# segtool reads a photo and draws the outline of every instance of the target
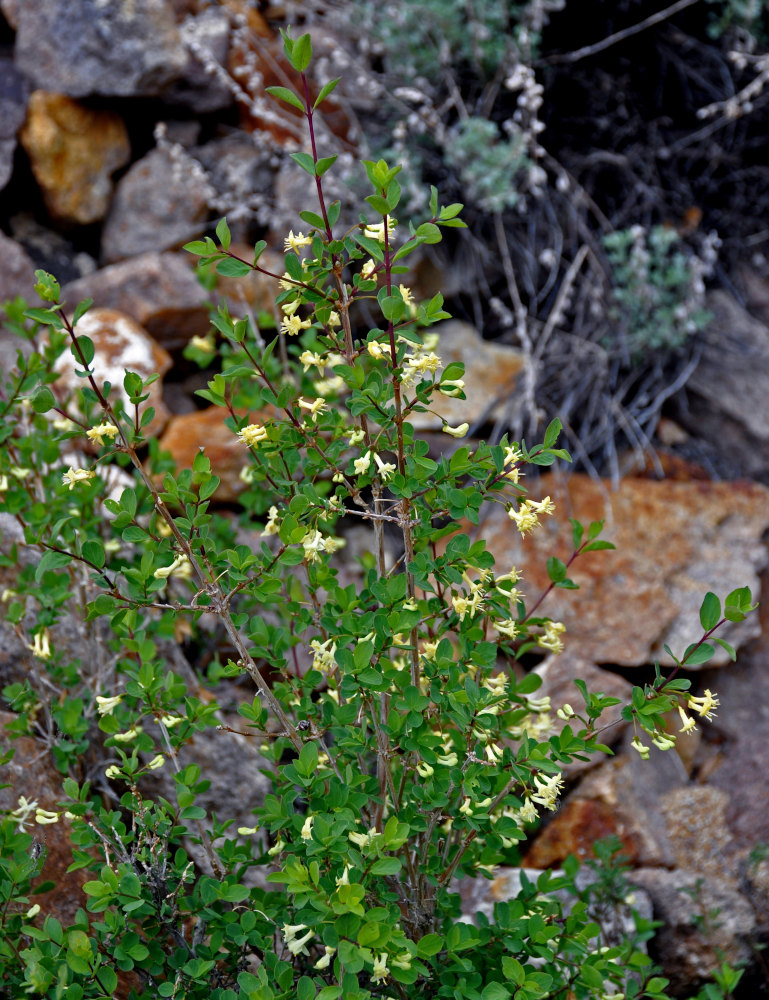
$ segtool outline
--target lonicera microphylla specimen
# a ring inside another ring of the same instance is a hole
[[[26,994],[92,998],[112,995],[123,976],[130,996],[239,1000],[438,997],[497,998],[664,996],[664,986],[633,941],[600,948],[588,909],[578,903],[568,915],[547,889],[574,887],[575,864],[559,879],[547,873],[476,926],[460,921],[456,876],[488,877],[499,863],[513,862],[530,825],[559,804],[565,763],[601,751],[599,715],[616,700],[581,690],[585,709],[562,708],[554,720],[535,676],[512,669],[522,652],[563,650],[564,626],[539,614],[552,587],[574,588],[568,568],[582,553],[605,547],[599,523],[574,526],[570,561],[549,560],[549,590],[529,595],[515,566],[497,567],[482,538],[472,544],[461,523],[478,524],[482,504],[502,503],[523,538],[553,512],[553,502],[529,498],[520,481],[527,465],[546,466],[567,454],[556,447],[559,423],[550,424],[542,443],[460,444],[438,461],[414,432],[412,413],[441,411],[441,396],[463,396],[463,366],[443,363],[432,326],[446,316],[441,295],[418,304],[404,278],[408,255],[459,222],[460,205],[441,206],[433,188],[429,219],[414,227],[397,220],[399,169],[382,161],[363,163],[372,191],[359,221],[340,227],[340,205],[325,203],[323,177],[334,163],[316,149],[314,115],[337,81],[312,96],[305,72],[311,57],[310,38],[285,35],[285,53],[299,76],[298,90],[271,90],[306,116],[310,149],[293,157],[315,182],[319,210],[300,213],[307,232],[288,233],[284,273],[273,275],[283,322],[266,348],[248,320],[233,320],[223,305],[214,316],[224,366],[203,392],[243,447],[245,524],[257,540],[249,547],[208,507],[219,483],[202,452],[191,469],[173,474],[152,445],[143,459],[147,381],[127,372],[124,401],[93,374],[94,345],[74,328],[87,303],[68,316],[53,277],[37,272],[44,308],[27,310],[28,321],[49,328],[49,340],[20,362],[3,404],[5,507],[45,553],[36,568],[22,572],[7,614],[26,629],[24,599],[39,609],[29,640],[35,674],[5,691],[24,729],[47,736],[64,779],[59,809],[42,809],[25,797],[3,825],[2,849],[14,876],[4,882],[2,983]],[[212,622],[233,657],[215,668],[217,679],[249,674],[257,695],[240,709],[244,730],[260,746],[273,788],[240,827],[198,804],[209,782],[194,760],[195,734],[218,723],[216,703],[169,666],[168,648],[182,625],[200,634]],[[31,826],[59,822],[70,824],[76,867],[89,869],[84,906],[71,929],[29,907]],[[676,743],[663,724],[672,709],[709,718],[717,696],[687,697],[688,681],[658,675],[653,685],[636,689],[626,717],[663,749]],[[234,255],[224,220],[213,238],[187,245],[206,267],[234,277],[260,270],[261,242],[251,262]],[[713,631],[750,610],[750,593],[734,591],[723,614],[713,594],[703,604],[703,637],[675,668],[706,661]],[[63,610],[80,603],[100,654],[73,664],[55,638]],[[371,540],[354,580],[340,574],[338,522],[342,517],[369,527]],[[68,400],[57,388],[54,363],[68,344],[83,387]],[[84,764],[83,755],[98,733],[104,752],[98,768]],[[361,331],[359,302],[379,325]],[[154,772],[170,774],[163,793],[153,793]],[[443,424],[447,436],[461,440],[469,427]],[[385,526],[400,537],[394,557],[386,545]]]

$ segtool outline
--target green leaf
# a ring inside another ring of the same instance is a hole
[[[713,636],[713,641],[723,648],[729,655],[732,662],[736,662],[736,652],[734,647],[724,640]]]
[[[216,234],[222,248],[225,252],[229,247],[231,242],[231,234],[225,217],[219,221],[216,227]]]
[[[307,976],[302,976],[298,981],[296,985],[296,1000],[313,1000],[316,996],[316,988],[312,979]]]
[[[383,857],[374,862],[370,870],[372,875],[393,875],[398,873],[402,867],[402,863],[397,857]]]
[[[545,433],[543,444],[544,449],[552,448],[555,444],[562,430],[562,422],[556,417],[549,425]]]
[[[290,153],[292,159],[307,173],[314,177],[315,175],[315,162],[313,158],[309,153]]]
[[[365,199],[376,213],[382,216],[387,216],[389,212],[390,207],[386,199],[376,194],[369,196]]]
[[[48,386],[42,386],[35,394],[31,401],[32,407],[36,413],[44,413],[55,407],[57,402],[51,390]]]
[[[309,741],[303,746],[298,758],[294,761],[294,765],[298,773],[304,777],[310,777],[315,771],[317,767],[319,753],[316,741]]]
[[[718,623],[721,617],[721,606],[720,601],[714,593],[708,592],[703,600],[700,610],[700,621],[703,628],[706,631],[713,629]]]
[[[327,157],[318,159],[315,165],[315,173],[317,177],[322,177],[335,162],[337,158],[337,155]]]
[[[74,328],[93,303],[93,298],[87,298],[79,303],[75,310],[71,321]]]
[[[442,236],[437,226],[431,223],[424,223],[417,228],[415,235],[421,242],[429,244],[435,244],[441,242]]]
[[[316,99],[313,105],[313,110],[316,108],[329,96],[339,83],[341,78],[337,78],[331,81],[330,81],[323,86]]]
[[[77,363],[89,366],[93,360],[95,353],[95,348],[92,340],[85,336],[80,336],[76,338],[76,345],[71,345],[71,351]]]
[[[442,950],[444,946],[444,940],[443,936],[435,933],[429,933],[420,938],[417,944],[417,953],[420,958],[425,958],[433,956]]]
[[[216,269],[217,273],[223,276],[234,277],[242,277],[250,273],[252,269],[248,263],[232,258],[226,258],[217,262]]]
[[[714,653],[714,647],[708,643],[703,643],[700,645],[692,644],[688,647],[681,662],[687,667],[701,664],[709,661]]]
[[[583,553],[592,551],[607,550],[612,550],[616,548],[614,544],[606,540],[599,540],[601,539],[587,543],[582,550]]]
[[[192,241],[184,245],[182,249],[196,256],[204,256],[210,254],[210,250],[208,245],[205,241],[201,241]]]
[[[311,36],[308,33],[301,36],[294,42],[290,60],[294,68],[299,72],[304,72],[311,60],[312,54]]]
[[[266,93],[304,112],[305,108],[299,97],[286,87],[280,86],[272,86],[266,88]]]

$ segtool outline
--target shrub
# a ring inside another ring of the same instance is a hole
[[[56,810],[38,806],[31,791],[1,823],[0,981],[9,993],[91,1000],[122,990],[134,998],[245,1000],[390,997],[501,998],[665,996],[665,985],[637,945],[650,930],[603,948],[573,859],[561,876],[546,872],[474,925],[461,921],[456,877],[487,878],[499,863],[511,862],[542,812],[556,809],[567,762],[604,752],[600,714],[617,700],[578,687],[584,708],[565,706],[553,720],[538,677],[513,668],[525,652],[563,649],[563,625],[544,616],[542,603],[552,588],[574,588],[569,568],[583,553],[612,546],[600,538],[602,524],[573,525],[573,552],[568,562],[549,560],[550,587],[542,595],[523,595],[516,567],[497,567],[482,538],[472,543],[464,527],[477,524],[483,503],[501,503],[522,537],[537,529],[554,504],[530,498],[520,482],[523,468],[567,459],[553,422],[539,445],[503,440],[432,457],[409,418],[463,393],[463,367],[442,364],[432,326],[447,316],[440,293],[419,304],[401,278],[408,255],[460,223],[460,204],[442,206],[433,188],[426,222],[396,225],[400,169],[380,160],[363,163],[371,189],[361,221],[339,232],[339,204],[325,204],[323,178],[334,162],[317,150],[312,116],[337,81],[310,100],[305,73],[311,57],[310,37],[285,34],[285,53],[299,76],[298,93],[278,86],[271,93],[305,114],[311,152],[293,155],[317,186],[318,210],[300,213],[308,234],[289,232],[277,300],[283,320],[278,336],[265,346],[247,319],[234,319],[222,305],[214,316],[224,366],[202,392],[243,445],[246,512],[238,531],[210,508],[219,483],[204,452],[178,474],[144,437],[148,380],[127,371],[121,389],[96,378],[93,343],[76,329],[88,301],[68,315],[54,277],[37,272],[42,307],[25,311],[32,352],[21,352],[1,407],[3,505],[44,555],[21,569],[6,615],[27,636],[33,662],[29,677],[3,692],[19,719],[14,728],[43,738],[62,773],[62,798]],[[216,701],[170,664],[175,637],[183,627],[211,631],[233,654],[211,668],[213,679],[251,677],[256,694],[238,708],[247,732],[260,743],[271,791],[253,806],[253,826],[238,826],[200,805],[210,779],[194,760],[194,736],[218,724]],[[644,733],[663,751],[676,743],[665,731],[665,714],[678,709],[686,733],[719,704],[712,692],[694,698],[679,670],[709,660],[719,625],[742,619],[752,606],[747,588],[720,600],[708,593],[701,610],[702,638],[685,651],[670,674],[635,690],[622,715],[636,727],[635,749],[647,757]],[[87,870],[84,906],[67,928],[30,902],[42,858],[30,856],[33,824],[70,824],[74,868]],[[261,271],[262,241],[248,261],[234,254],[224,219],[212,236],[186,246],[208,268],[233,277]],[[353,574],[337,557],[345,542],[334,530],[341,517],[370,527],[371,541]],[[67,397],[58,383],[57,366],[69,349],[82,387]],[[80,614],[79,658],[63,639],[64,616]],[[360,301],[376,312],[378,325],[361,333],[356,320]],[[448,439],[462,440],[468,427],[443,424]],[[552,893],[559,888],[576,897],[569,909]],[[384,529],[398,533],[397,551],[390,552]]]

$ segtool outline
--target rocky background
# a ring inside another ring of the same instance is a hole
[[[491,218],[472,206],[479,228],[444,255],[419,259],[415,292],[445,289],[455,320],[443,325],[441,355],[467,363],[468,400],[460,412],[477,437],[530,428],[565,410],[581,471],[546,475],[535,489],[556,498],[558,515],[525,547],[491,514],[481,528],[498,560],[520,566],[531,593],[546,585],[544,559],[565,552],[569,518],[604,519],[617,551],[586,556],[573,574],[581,594],[552,600],[547,612],[568,624],[567,652],[536,665],[555,709],[576,697],[573,678],[623,699],[669,645],[679,650],[695,637],[702,594],[747,585],[761,598],[769,563],[769,306],[767,145],[761,145],[763,97],[703,138],[694,114],[664,96],[637,89],[637,66],[676,66],[690,88],[698,65],[701,83],[738,35],[710,44],[705,21],[686,11],[613,48],[607,62],[560,59],[587,31],[560,2],[550,4],[539,69],[556,103],[547,110],[541,169],[594,205],[560,248],[551,298],[525,295],[523,333],[499,264],[485,259],[477,241],[493,232]],[[340,155],[343,177],[334,196],[353,204],[343,171],[355,154],[367,154],[384,125],[375,87],[383,87],[382,52],[349,29],[351,4],[275,4],[230,0],[0,0],[0,300],[34,299],[32,272],[40,266],[58,275],[70,308],[87,295],[96,301],[87,321],[103,367],[157,372],[154,433],[180,464],[188,464],[202,443],[223,483],[221,502],[237,517],[240,461],[234,436],[192,394],[207,378],[182,352],[191,339],[208,335],[210,304],[223,294],[234,314],[249,315],[269,332],[273,289],[258,276],[205,290],[180,245],[208,233],[225,213],[238,242],[266,238],[278,272],[282,240],[313,193],[287,154],[302,146],[301,121],[264,98],[264,86],[291,83],[277,31],[284,23],[309,26],[324,77],[345,75],[322,122],[321,140]],[[749,966],[743,996],[756,996],[769,979],[758,945],[769,940],[769,612],[763,609],[726,639],[739,646],[738,663],[719,662],[693,675],[695,693],[710,686],[722,699],[718,719],[645,766],[628,746],[632,736],[616,718],[605,737],[617,756],[573,769],[563,806],[533,841],[523,863],[530,868],[557,866],[571,853],[588,858],[594,841],[616,833],[663,928],[650,947],[681,997],[695,991],[722,959]],[[705,293],[710,322],[685,348],[629,369],[580,353],[585,343],[600,352],[613,316],[604,287],[601,317],[579,342],[568,337],[587,328],[569,263],[599,258],[601,246],[588,230],[600,213],[618,228],[641,197],[638,218],[674,227],[696,256],[716,225],[724,246]],[[226,783],[212,792],[214,802],[244,800],[264,784],[257,757],[220,735],[216,747],[197,745],[198,759],[215,755],[218,774],[239,776],[241,791]],[[20,739],[1,802],[13,805],[33,774],[40,806],[52,808],[56,797],[55,773],[32,739]],[[67,849],[48,828],[48,877],[61,878],[56,905],[71,919],[73,876],[63,876]],[[529,210],[508,219],[512,263],[533,259],[523,221],[537,218],[544,199],[529,191]],[[588,42],[623,27],[610,21],[608,7],[634,24],[649,15],[645,4],[598,4]],[[543,389],[567,355],[582,371],[577,407]],[[0,674],[4,683],[25,672],[29,651],[0,624]],[[506,871],[466,902],[470,911],[509,894],[516,876]],[[564,79],[595,102],[592,124],[563,97]],[[596,150],[611,127],[600,117],[611,96],[626,108],[622,125]],[[655,188],[645,175],[644,142],[669,149],[657,162]],[[1,332],[0,359],[8,369],[18,349],[9,330]],[[642,390],[620,397],[617,385],[641,371]],[[591,406],[621,415],[598,433]],[[429,177],[442,191],[458,181],[447,167]],[[555,345],[548,356],[536,351],[536,335]],[[13,540],[13,526],[3,519],[4,541]],[[746,176],[726,191],[727,174]],[[700,48],[687,63],[687,39]],[[575,427],[586,427],[582,448]]]

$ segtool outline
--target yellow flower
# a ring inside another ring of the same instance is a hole
[[[369,238],[384,242],[385,236],[385,222],[368,225],[363,230],[365,236]],[[389,216],[386,216],[387,234],[391,238],[397,225],[396,220]]]
[[[146,765],[149,770],[155,770],[161,768],[165,762],[165,758],[163,754],[158,754]]]
[[[301,320],[299,316],[295,314],[290,316],[285,317],[281,324],[281,332],[290,336],[295,336],[299,334],[301,330],[308,329],[312,324],[311,320]]]
[[[538,817],[538,812],[531,799],[532,798],[526,797],[523,806],[518,813],[518,818],[525,823],[530,823],[535,821]]]
[[[162,716],[156,720],[159,724],[163,724],[167,728],[172,728],[178,725],[184,720],[182,717],[168,714]]]
[[[337,888],[343,885],[350,885],[349,876],[349,866],[345,865],[342,875],[336,877],[335,882]]]
[[[136,738],[142,731],[142,727],[137,725],[122,733],[113,734],[113,739],[118,742],[129,742]]]
[[[324,946],[324,955],[315,963],[314,968],[318,970],[326,969],[329,965],[332,957],[336,951],[336,947]]]
[[[122,696],[118,695],[117,696],[111,697],[96,696],[95,700],[97,704],[97,709],[100,715],[108,715],[112,713],[115,707],[120,704],[122,700]]]
[[[678,711],[684,726],[679,731],[683,733],[690,733],[696,730],[696,724],[694,719],[686,715],[685,711],[681,705],[678,705]]]
[[[377,265],[373,259],[369,259],[362,267],[360,273],[362,278],[367,279],[371,279],[374,275]]]
[[[58,823],[60,813],[50,811],[39,807],[35,810],[35,821],[40,825],[48,825]]]
[[[27,910],[25,915],[26,919],[33,919],[39,913],[41,909],[40,904],[35,904]]]
[[[108,779],[112,779],[117,778],[121,776],[121,771],[119,767],[115,765],[110,765],[105,771],[105,775]]]
[[[421,777],[426,778],[431,777],[434,773],[434,768],[426,762],[420,762],[416,767],[417,771]]]
[[[286,845],[282,838],[279,839],[272,848],[268,849],[267,854],[274,857],[282,852]]]
[[[87,431],[86,435],[91,441],[99,446],[103,446],[105,437],[112,439],[118,435],[119,431],[115,425],[107,422],[103,422]]]
[[[321,368],[325,367],[325,360],[320,354],[306,350],[299,356],[299,361],[302,363],[304,372],[307,372],[311,366]]]
[[[279,533],[280,525],[278,518],[278,508],[274,505],[269,508],[267,521],[264,529],[261,534],[264,537],[274,535]]]
[[[467,795],[464,799],[462,804],[459,808],[459,812],[467,816],[473,815],[473,811],[471,799]]]
[[[643,744],[638,736],[637,736],[632,740],[631,745],[640,755],[643,760],[649,759],[650,752],[648,747]]]
[[[714,714],[713,709],[719,706],[720,703],[718,697],[712,693],[710,689],[706,689],[702,697],[688,695],[688,707],[692,710],[697,712],[701,716],[711,721]]]
[[[255,446],[269,437],[267,431],[264,426],[256,424],[250,424],[240,430],[237,435],[241,442],[250,447]]]
[[[519,627],[517,622],[513,619],[500,621],[494,624],[494,628],[501,634],[511,639],[515,639],[519,633]]]
[[[371,464],[371,452],[370,450],[354,461],[353,464],[355,473],[362,476],[368,472]]]
[[[69,484],[69,490],[72,491],[78,482],[87,482],[95,477],[95,472],[81,468],[77,469],[70,467],[68,471],[64,473],[62,479],[64,485]]]
[[[215,350],[215,344],[212,336],[210,334],[204,337],[198,336],[192,337],[188,345],[205,353],[213,353]]]
[[[508,511],[508,517],[514,521],[521,535],[525,535],[539,527],[540,523],[536,510],[532,506],[530,501],[524,501],[519,504],[518,511],[511,507]]]
[[[314,816],[310,814],[306,818],[302,827],[301,833],[300,835],[303,840],[308,841],[312,839],[312,828],[314,821]]]
[[[374,960],[372,975],[372,981],[376,984],[385,982],[389,975],[389,970],[386,964],[387,957],[386,953],[381,953],[378,959]]]
[[[548,777],[542,777],[538,774],[534,778],[534,783],[538,791],[531,796],[531,800],[540,804],[551,810],[555,810],[557,798],[563,785],[563,778],[559,775],[555,775]]]
[[[652,737],[653,744],[663,751],[667,750],[675,746],[675,739],[661,732],[655,731]]]
[[[192,569],[190,561],[186,554],[179,554],[169,566],[161,567],[155,570],[153,576],[157,579],[167,579],[171,576],[175,576],[183,579],[189,579],[192,574]]]
[[[374,459],[377,465],[379,474],[383,482],[386,482],[393,473],[397,471],[396,465],[384,462],[379,456],[378,454],[374,453]]]
[[[355,446],[361,443],[365,439],[365,434],[362,428],[357,427],[350,432],[348,439],[350,446]]]
[[[551,621],[545,624],[545,633],[539,636],[537,640],[538,645],[556,654],[562,653],[564,646],[563,641],[560,636],[564,632],[566,627],[563,623]]]
[[[465,436],[469,429],[469,423],[465,422],[456,427],[452,427],[447,423],[443,425],[442,432],[450,435],[456,438],[461,438]]]
[[[33,653],[37,657],[44,660],[50,659],[52,655],[50,644],[50,631],[46,628],[34,635],[33,644],[27,646]]]
[[[298,404],[300,407],[309,411],[308,415],[312,418],[313,422],[316,420],[318,415],[326,410],[327,406],[326,400],[321,395],[312,401],[306,401],[302,398],[298,399]]]
[[[574,717],[575,713],[571,705],[566,702],[562,707],[556,711],[556,714],[562,721],[566,721]]]
[[[383,346],[375,340],[368,343],[367,350],[370,356],[377,360],[380,360],[388,356]]]
[[[288,236],[284,239],[284,245],[286,252],[293,250],[293,251],[298,252],[300,248],[312,245],[312,237],[305,235],[301,232],[295,235],[291,230]]]
[[[330,638],[322,642],[315,640],[311,640],[310,647],[314,654],[313,665],[313,669],[323,673],[333,670],[335,666],[335,654],[337,646]]]

